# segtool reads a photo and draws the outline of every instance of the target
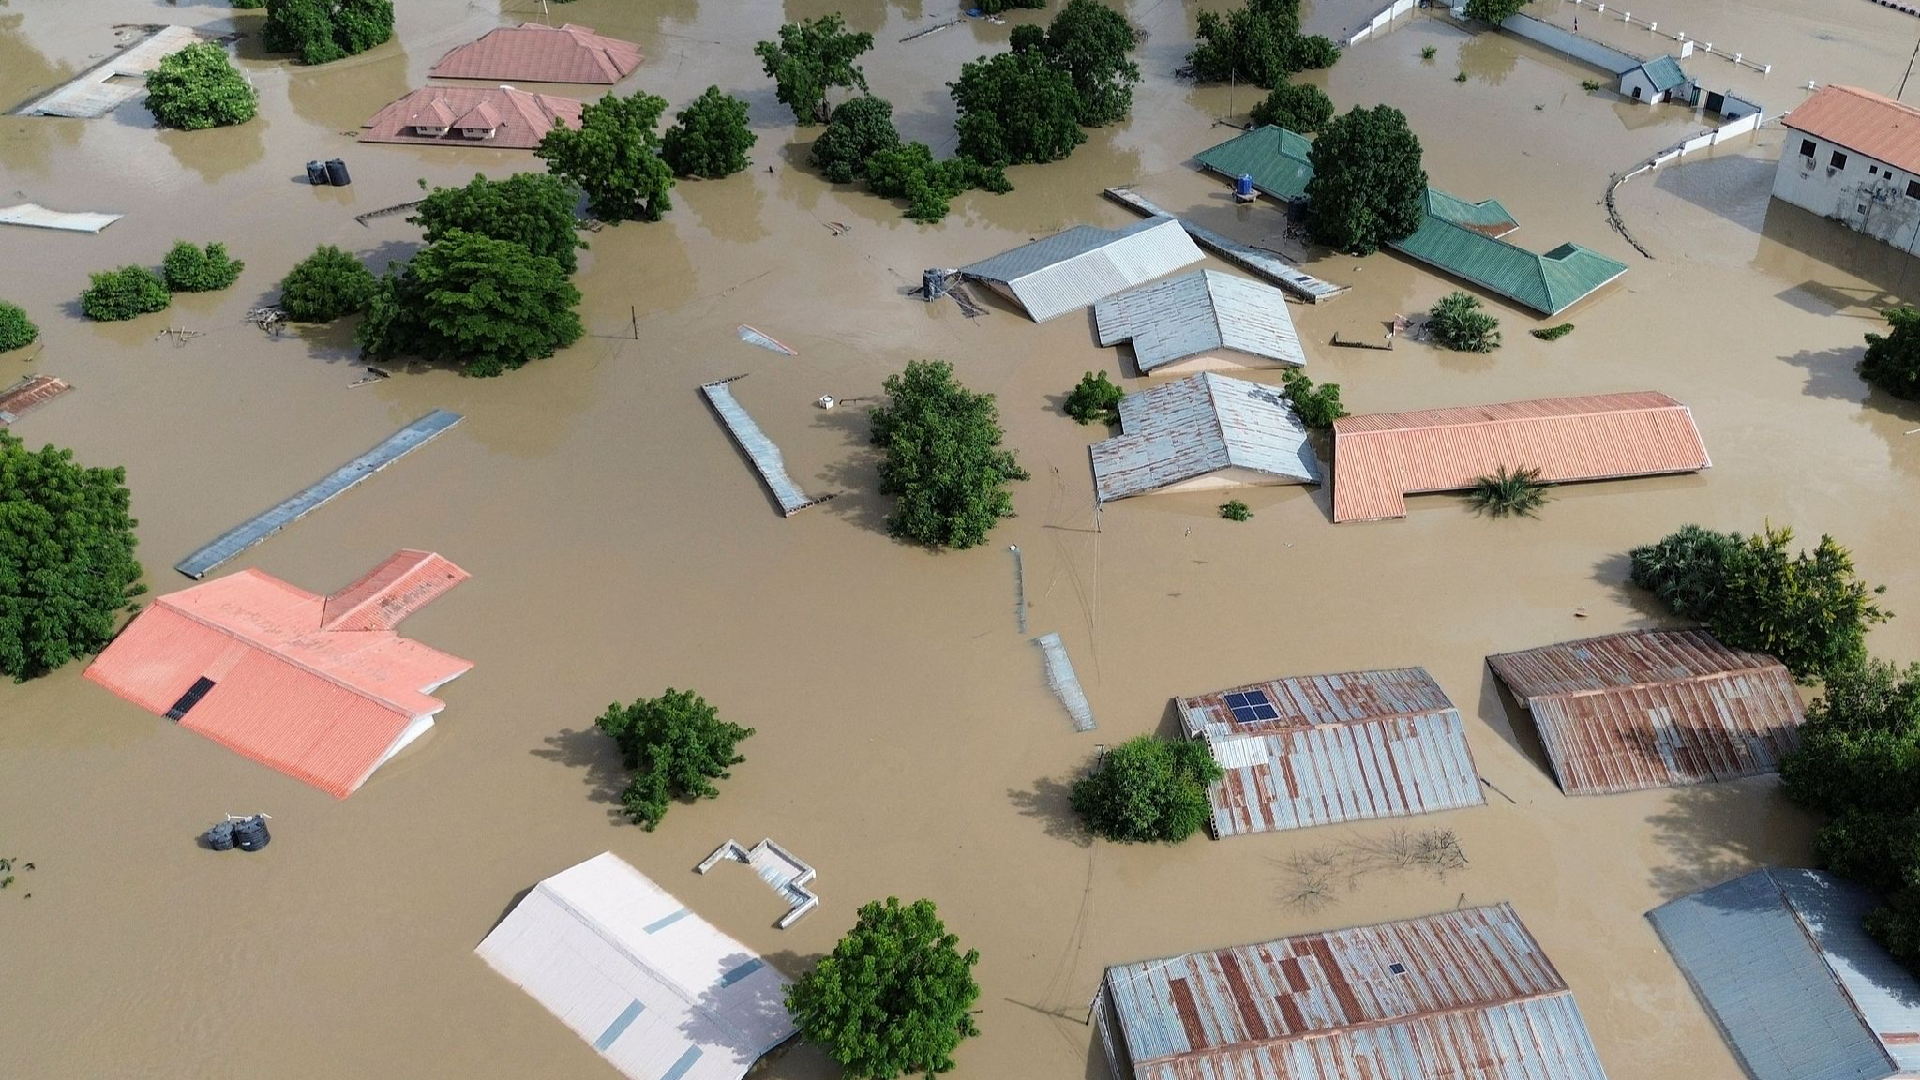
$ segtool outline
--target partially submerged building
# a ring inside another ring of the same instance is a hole
[[[1762,869],[1653,909],[1647,916],[1751,1080],[1878,1080],[1920,1077],[1920,981],[1865,934],[1861,920],[1877,903],[1864,889],[1813,869]]]
[[[406,549],[341,591],[323,597],[252,568],[156,598],[86,669],[86,677],[114,693],[240,754],[342,798],[360,786],[375,769],[431,727],[445,703],[428,695],[471,668],[472,663],[398,636],[396,624],[470,576],[437,553]]]
[[[1619,77],[1618,92],[1634,101],[1650,104],[1673,102],[1691,106],[1699,93],[1695,80],[1681,68],[1676,58],[1669,54],[1641,61],[1616,72]]]
[[[1510,905],[1503,903],[1399,921],[1109,967],[1094,1002],[1095,1019],[1114,1080],[1434,1080],[1444,1077],[1488,1080],[1604,1080],[1604,1073],[1572,992]]]
[[[682,903],[614,854],[604,853],[541,881],[515,905],[474,951],[495,970],[528,993],[631,1080],[739,1080],[756,1061],[796,1033],[783,1001],[789,981],[745,946],[691,912]]]
[[[643,56],[635,43],[596,34],[592,28],[569,23],[559,27],[528,23],[519,26],[498,28],[474,41],[451,50],[428,72],[432,77],[503,82],[537,82],[583,84],[613,84],[637,69]]]
[[[576,129],[584,104],[576,99],[524,92],[509,86],[485,87],[432,86],[413,91],[382,109],[362,125],[361,143],[465,144],[511,149],[533,149],[557,123]]]
[[[1384,817],[1413,815],[1482,804],[1484,800],[1459,711],[1423,668],[1283,678],[1177,700],[1184,734],[1204,742],[1225,775],[1208,789],[1214,838]]]
[[[1340,522],[1405,517],[1407,494],[1466,490],[1499,468],[1537,470],[1539,482],[1556,483],[1692,472],[1708,468],[1711,463],[1688,407],[1659,392],[1645,391],[1595,396],[1544,399],[1410,412],[1350,416],[1334,421],[1333,520]]]
[[[958,269],[960,277],[980,282],[1021,307],[1034,321],[1040,322],[1094,303],[1110,295],[1166,275],[1201,260],[1204,256],[1178,221],[1168,218],[1153,218],[1116,230],[1079,226]]]
[[[1788,131],[1777,166],[1772,196],[1848,226],[1912,254],[1920,238],[1920,108],[1860,88],[1832,85],[1823,88],[1780,121]]]
[[[1641,630],[1489,656],[1488,666],[1531,714],[1559,784],[1567,794],[1593,794],[1724,780],[1777,771],[1782,756],[1798,747],[1804,712],[1791,674],[1772,656],[1728,648],[1704,630]]]
[[[1122,434],[1089,447],[1097,501],[1106,502],[1152,492],[1175,492],[1261,485],[1319,483],[1321,473],[1307,431],[1280,390],[1208,371],[1128,395],[1119,404]]]
[[[1197,371],[1305,366],[1306,358],[1282,293],[1277,289],[1243,277],[1212,270],[1201,270],[1110,296],[1093,305],[1100,346],[1109,347],[1131,340],[1137,366],[1142,374],[1189,374]]]

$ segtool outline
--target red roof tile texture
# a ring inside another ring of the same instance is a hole
[[[598,35],[590,28],[569,23],[557,28],[534,24],[496,29],[479,39],[450,51],[428,73],[434,77],[516,82],[541,82],[587,84],[613,84],[637,68],[643,56],[635,43]]]
[[[429,724],[445,703],[428,695],[433,689],[471,669],[471,663],[397,636],[393,626],[469,575],[436,553],[404,549],[354,584],[326,598],[252,569],[159,597],[87,668],[86,677],[158,715],[181,709],[179,723],[237,752],[342,798],[355,789],[392,753]],[[211,684],[189,705],[188,693],[203,681]]]
[[[1828,85],[1782,119],[1783,124],[1895,166],[1910,173],[1920,173],[1920,109],[1870,91],[1850,86]]]
[[[509,87],[451,87],[431,86],[412,92],[382,109],[363,124],[360,143],[456,144],[518,149],[534,149],[556,121],[577,129],[583,103],[575,99],[526,92]],[[451,117],[466,118],[484,106],[500,119],[487,138],[469,138]],[[445,130],[440,134],[422,133],[422,129]]]
[[[1566,482],[1697,471],[1711,464],[1689,409],[1662,393],[1647,391],[1596,396],[1544,399],[1425,411],[1351,416],[1335,421],[1333,517],[1336,522],[1404,517],[1404,494],[1462,490],[1501,467],[1537,469],[1542,482]]]
[[[17,418],[71,389],[70,385],[58,378],[42,375],[35,375],[24,378],[0,393],[0,428],[6,428]]]

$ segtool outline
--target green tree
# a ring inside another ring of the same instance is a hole
[[[1311,134],[1324,128],[1335,113],[1333,103],[1323,90],[1310,84],[1281,83],[1252,108],[1250,119],[1257,126],[1274,125],[1304,134]]]
[[[617,742],[627,768],[635,772],[620,798],[629,817],[651,832],[666,814],[672,801],[718,797],[719,791],[711,781],[730,777],[730,767],[745,760],[736,750],[738,743],[755,734],[755,730],[719,720],[715,708],[694,692],[669,689],[659,698],[639,699],[625,706],[614,703],[594,724]]]
[[[980,544],[999,519],[1013,514],[1008,482],[1029,479],[1011,452],[999,448],[1002,436],[992,395],[971,392],[953,381],[951,364],[939,361],[913,361],[903,373],[889,377],[884,385],[890,403],[870,410],[872,444],[882,447],[886,455],[879,468],[881,493],[898,497],[897,507],[886,521],[893,536],[936,547],[966,548]]]
[[[223,243],[213,241],[203,248],[186,241],[178,241],[163,259],[162,273],[166,286],[173,292],[201,292],[222,290],[232,285],[244,268],[244,262],[230,258]]]
[[[893,107],[890,102],[870,95],[863,95],[851,99],[834,109],[830,120],[810,150],[810,162],[832,183],[849,183],[867,176],[867,161],[877,152],[899,148],[901,141],[891,119]]]
[[[1299,0],[1248,0],[1246,6],[1223,15],[1204,11],[1197,16],[1196,48],[1186,57],[1195,77],[1203,81],[1224,82],[1237,78],[1267,89],[1279,86],[1287,76],[1298,71],[1331,66],[1339,57],[1340,51],[1326,36],[1303,36],[1300,31]]]
[[[1206,790],[1224,774],[1201,741],[1160,739],[1143,734],[1107,750],[1097,769],[1074,783],[1068,801],[1094,834],[1120,842],[1181,842],[1203,826],[1212,816]]]
[[[251,119],[257,111],[257,95],[242,73],[232,64],[223,46],[213,42],[198,42],[163,57],[157,67],[147,75],[147,107],[161,126],[186,130],[235,125]]]
[[[591,213],[610,222],[637,218],[657,222],[672,205],[668,193],[673,184],[672,170],[659,154],[660,142],[655,128],[667,104],[664,98],[640,92],[622,99],[610,92],[599,101],[584,106],[578,130],[557,125],[543,137],[534,154],[546,162],[551,173],[570,180],[587,194]]]
[[[743,100],[720,93],[718,86],[712,86],[676,115],[677,123],[663,135],[661,154],[676,175],[714,179],[740,172],[748,166],[747,151],[757,142],[757,137],[748,127],[748,106]]]
[[[261,28],[262,45],[268,52],[296,54],[307,65],[322,64],[371,49],[392,37],[395,11],[391,0],[266,0],[267,16]]]
[[[581,298],[556,259],[531,253],[519,244],[453,230],[397,270],[389,269],[356,336],[367,356],[377,359],[413,354],[430,360],[462,363],[466,375],[496,376],[572,344],[583,332],[575,307]]]
[[[21,440],[0,429],[0,673],[21,681],[55,669],[78,656],[104,648],[114,633],[116,617],[145,588],[137,583],[143,571],[133,554],[136,542],[124,469],[88,468],[74,462],[72,451],[46,446],[37,452],[28,451]]]
[[[1111,381],[1105,371],[1097,372],[1088,371],[1068,395],[1063,410],[1083,426],[1097,421],[1112,425],[1120,423],[1119,405],[1126,393],[1124,389]]]
[[[1891,329],[1887,335],[1866,334],[1867,351],[1857,370],[1870,384],[1894,396],[1906,399],[1920,399],[1920,312],[1908,305],[1883,311]]]
[[[1341,400],[1341,389],[1338,383],[1324,383],[1316,386],[1308,376],[1296,369],[1284,369],[1281,375],[1283,390],[1295,414],[1304,426],[1310,429],[1321,430],[1331,428],[1334,422],[1348,414]]]
[[[998,14],[1008,10],[1023,9],[1040,9],[1045,7],[1046,0],[977,0],[976,4],[986,15]]]
[[[959,155],[994,166],[1047,162],[1065,157],[1087,137],[1078,122],[1079,98],[1070,75],[1034,51],[1004,53],[963,65],[959,80],[949,84],[959,115],[956,122]]]
[[[279,305],[291,319],[301,322],[328,322],[345,315],[365,311],[379,288],[379,282],[367,268],[351,255],[332,245],[323,245],[295,266],[282,281]]]
[[[1736,534],[1710,530],[1689,523],[1655,543],[1635,548],[1630,552],[1630,581],[1654,593],[1676,616],[1707,624],[1718,610],[1727,585],[1726,567],[1734,560],[1742,539]]]
[[[90,274],[90,286],[81,296],[82,311],[88,318],[98,321],[125,321],[142,314],[162,310],[171,304],[171,293],[161,278],[148,268],[136,265],[130,265],[114,270]]]
[[[1510,516],[1534,517],[1537,509],[1546,502],[1544,485],[1538,481],[1540,470],[1536,468],[1518,467],[1510,470],[1504,463],[1494,473],[1478,477],[1467,498],[1477,515],[1484,514],[1497,518]]]
[[[1315,241],[1344,252],[1369,255],[1380,246],[1410,236],[1423,221],[1427,177],[1421,166],[1421,147],[1400,111],[1384,104],[1370,109],[1358,107],[1328,122],[1308,153],[1314,173],[1306,188],[1309,224]]]
[[[855,926],[818,965],[788,988],[785,1003],[802,1039],[815,1044],[839,1064],[848,1078],[890,1080],[903,1074],[921,1074],[929,1078],[954,1068],[952,1056],[962,1040],[979,1034],[970,1013],[981,992],[971,973],[980,958],[977,950],[960,951],[958,937],[947,932],[932,901],[921,899],[903,907],[896,897],[868,903],[860,908]]]
[[[1431,307],[1428,328],[1436,342],[1449,350],[1479,353],[1487,353],[1498,347],[1501,341],[1497,318],[1483,311],[1479,299],[1460,290],[1444,296]]]
[[[975,187],[1002,193],[1012,189],[1001,168],[983,165],[963,157],[936,162],[927,144],[916,142],[877,151],[868,158],[866,168],[869,189],[882,197],[908,199],[906,216],[913,220],[930,223],[942,220],[949,212],[951,199]]]
[[[37,340],[39,331],[22,307],[0,300],[0,353],[17,350]]]
[[[792,109],[797,123],[804,125],[824,123],[829,119],[828,92],[833,87],[858,88],[863,94],[868,88],[863,72],[853,61],[874,46],[871,33],[848,31],[839,13],[780,26],[777,41],[761,41],[754,46],[766,74],[776,82],[776,99]]]
[[[1041,49],[1048,61],[1070,76],[1078,99],[1076,122],[1085,127],[1105,126],[1123,119],[1130,110],[1134,85],[1141,80],[1137,65],[1127,58],[1135,45],[1135,32],[1121,13],[1094,0],[1069,0],[1048,27]]]
[[[423,227],[425,240],[432,244],[456,230],[520,244],[533,254],[553,258],[568,275],[577,270],[577,250],[587,246],[578,236],[575,212],[582,192],[573,183],[556,175],[526,172],[495,181],[478,174],[464,187],[434,189],[409,220]]]
[[[1507,19],[1520,12],[1527,4],[1529,0],[1467,0],[1464,13],[1467,18],[1483,21],[1498,26]]]

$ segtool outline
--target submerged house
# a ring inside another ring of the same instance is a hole
[[[1817,870],[1764,868],[1654,909],[1647,916],[1751,1080],[1875,1080],[1920,1077],[1920,981],[1866,934],[1861,920],[1876,904],[1875,898],[1859,887]]]
[[[514,27],[499,27],[474,41],[451,50],[429,71],[429,76],[452,79],[472,79],[499,82],[540,82],[582,84],[613,84],[637,69],[643,57],[637,44],[596,34],[591,28],[570,23],[557,27],[529,23]]]
[[[1699,95],[1695,80],[1682,69],[1674,56],[1664,55],[1646,60],[1617,72],[1619,77],[1618,90],[1621,95],[1635,101],[1651,104],[1670,102],[1691,105]]]
[[[1556,483],[1692,472],[1708,468],[1711,463],[1688,407],[1661,393],[1643,391],[1597,396],[1543,399],[1411,412],[1350,416],[1334,421],[1334,522],[1359,521],[1405,517],[1407,494],[1465,490],[1502,467],[1537,469],[1540,482]]]
[[[444,702],[429,696],[436,688],[471,669],[472,663],[398,636],[396,624],[470,576],[437,553],[406,549],[341,591],[323,597],[252,568],[156,598],[89,666],[84,675],[114,693],[240,754],[342,798],[360,786],[375,769],[431,727]]]
[[[1107,968],[1092,1006],[1113,1080],[1549,1080],[1604,1080],[1605,1074],[1571,990],[1509,904],[1498,904]]]
[[[1728,648],[1704,630],[1641,630],[1489,656],[1487,664],[1533,718],[1559,784],[1567,794],[1595,794],[1723,780],[1777,771],[1782,756],[1797,748],[1804,712],[1791,674],[1772,656]]]
[[[1277,679],[1177,700],[1185,736],[1203,741],[1225,775],[1208,789],[1213,837],[1221,837],[1385,817],[1414,815],[1483,804],[1484,800],[1460,713],[1424,669],[1412,668]]]
[[[1021,307],[1034,321],[1041,322],[1166,275],[1204,258],[1182,225],[1173,218],[1153,218],[1116,230],[1079,226],[958,269],[959,276],[982,283]]]
[[[538,882],[474,950],[489,966],[529,994],[631,1080],[738,1080],[765,1054],[793,1036],[796,1030],[783,1002],[789,980],[746,947],[691,912],[680,901],[612,853],[604,853]]]
[[[1110,296],[1093,305],[1100,346],[1109,347],[1131,340],[1137,366],[1142,374],[1188,374],[1196,371],[1305,366],[1306,359],[1282,292],[1270,286],[1243,277],[1212,270],[1202,270]]]
[[[1780,121],[1787,130],[1772,189],[1773,197],[1831,219],[1912,254],[1920,238],[1920,108],[1862,89],[1834,84],[1823,88]]]
[[[1319,482],[1321,473],[1308,434],[1282,391],[1207,371],[1184,379],[1126,395],[1118,405],[1123,434],[1092,445],[1090,455],[1097,500],[1102,503],[1152,492],[1208,490],[1232,487]]]
[[[432,86],[414,91],[392,103],[364,123],[360,143],[469,144],[512,149],[534,149],[557,122],[573,129],[578,126],[584,103],[574,99],[526,92],[505,86],[483,88]]]

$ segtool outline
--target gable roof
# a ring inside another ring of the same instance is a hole
[[[1664,55],[1644,62],[1637,67],[1651,85],[1655,93],[1662,93],[1691,81],[1672,55]]]
[[[1920,109],[1897,100],[1857,87],[1829,84],[1784,117],[1783,125],[1846,147],[1911,173],[1920,173]]]
[[[322,597],[252,568],[159,597],[129,624],[86,670],[86,677],[153,713],[162,714],[242,755],[343,798],[353,791],[382,763],[426,729],[444,705],[430,691],[472,668],[471,663],[397,636],[394,625],[469,575],[436,553],[407,549],[333,596]]]
[[[1312,144],[1306,137],[1287,129],[1272,125],[1260,127],[1203,151],[1193,159],[1207,169],[1231,179],[1250,174],[1257,190],[1274,198],[1290,201],[1303,197],[1314,172],[1309,157]]]
[[[1176,702],[1187,737],[1204,739],[1226,775],[1208,788],[1215,837],[1453,809],[1484,803],[1460,713],[1423,668],[1281,678],[1182,699]]]
[[[499,148],[533,149],[557,122],[576,129],[584,104],[576,99],[524,92],[511,87],[468,87],[430,86],[410,93],[383,108],[363,124],[359,142],[482,145]],[[494,136],[481,144],[460,134],[458,127],[450,123],[451,118],[468,116],[484,105],[499,119]],[[416,126],[448,127],[446,134],[435,136],[417,134]]]
[[[1712,465],[1688,408],[1662,393],[1645,391],[1605,395],[1543,399],[1411,412],[1349,416],[1335,421],[1333,518],[1337,522],[1404,517],[1406,494],[1462,490],[1501,467],[1538,469],[1541,482],[1554,483],[1697,471]]]
[[[1307,363],[1282,292],[1250,279],[1211,270],[1202,270],[1100,299],[1093,309],[1101,346],[1110,347],[1131,338],[1138,367],[1144,373],[1198,354],[1226,348],[1297,367]]]
[[[1140,1080],[1353,1080],[1430,1080],[1440,1076],[1495,1080],[1603,1080],[1604,1074],[1571,991],[1509,905],[1501,904],[1107,968],[1097,1014],[1108,1045],[1131,1059],[1115,1075]]]
[[[1306,431],[1282,391],[1209,371],[1127,395],[1119,406],[1122,434],[1089,447],[1098,501],[1104,502],[1141,494],[1226,468],[1238,467],[1308,483],[1317,483],[1321,474]]]
[[[587,84],[613,84],[637,68],[642,58],[640,48],[632,42],[597,35],[591,28],[569,23],[557,28],[531,23],[515,27],[502,27],[447,53],[428,73],[433,77],[515,82],[541,82]]]
[[[1157,216],[1114,231],[1082,225],[958,269],[964,277],[1005,285],[1036,323],[1085,306],[1112,294],[1165,275],[1204,258],[1178,220]]]
[[[1790,673],[1771,656],[1728,648],[1704,630],[1641,630],[1489,656],[1488,665],[1533,717],[1558,780],[1568,794],[1601,793],[1729,779],[1777,770],[1780,758],[1797,747],[1804,712]]]
[[[794,1035],[795,1028],[783,1004],[788,980],[742,944],[694,914],[669,893],[612,853],[603,853],[539,882],[474,950],[491,967],[531,995],[623,1073],[635,1080],[737,1080],[765,1053]]]
[[[1876,900],[1857,886],[1814,870],[1773,868],[1761,870],[1655,908],[1647,916],[1752,1080],[1873,1080],[1920,1075],[1920,982],[1867,936],[1861,922]]]

